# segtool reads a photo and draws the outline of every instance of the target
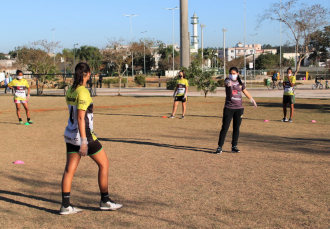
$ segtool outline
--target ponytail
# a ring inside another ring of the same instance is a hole
[[[90,68],[88,64],[83,62],[81,62],[77,64],[75,68],[74,80],[73,84],[71,88],[72,91],[74,91],[78,86],[79,85],[83,83],[83,78],[90,72]]]

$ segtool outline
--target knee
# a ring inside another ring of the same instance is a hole
[[[69,175],[73,176],[75,174],[76,170],[76,168],[73,168],[69,166],[66,166],[64,173],[67,175]]]
[[[110,165],[108,160],[99,165],[99,169],[102,170],[108,170]]]

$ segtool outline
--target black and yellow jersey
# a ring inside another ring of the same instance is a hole
[[[189,85],[188,80],[186,79],[179,79],[179,81],[178,79],[176,83],[177,85],[177,96],[184,96],[185,92],[186,94],[186,89]]]
[[[29,85],[26,79],[20,79],[22,80],[15,79],[7,85],[13,87],[15,92],[14,99],[17,100],[26,100],[26,89],[29,88]]]
[[[93,102],[89,92],[84,86],[78,86],[73,92],[70,87],[66,95],[66,100],[69,110],[69,115],[68,124],[65,130],[64,136],[65,138],[65,142],[75,145],[81,145],[81,139],[79,131],[78,122],[78,110],[82,110],[86,111],[85,116],[85,125],[86,135],[88,143],[95,141],[97,139],[93,131]]]

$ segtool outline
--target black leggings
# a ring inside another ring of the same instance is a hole
[[[222,128],[220,132],[219,138],[218,145],[222,147],[224,143],[226,135],[230,125],[232,119],[233,117],[233,131],[232,142],[232,146],[237,146],[238,142],[239,133],[239,129],[241,124],[242,118],[244,112],[244,108],[240,109],[230,109],[225,107],[223,113],[223,121]]]

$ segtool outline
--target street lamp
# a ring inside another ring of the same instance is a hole
[[[55,28],[50,30],[54,31],[53,32],[53,48],[54,62],[54,67],[55,65],[55,51],[54,38],[54,32]]]
[[[148,31],[143,31],[145,32],[140,32],[144,34],[144,73],[146,76],[146,69],[145,56],[145,33]]]
[[[246,46],[245,48],[246,44],[246,15],[245,11],[246,13],[245,6],[245,0],[244,1],[244,84],[246,87]]]
[[[77,43],[78,44],[74,44],[74,74],[75,72],[75,46],[79,44]]]
[[[254,75],[255,77],[255,55],[256,51],[255,46],[255,36],[259,34],[258,33],[251,35],[251,34],[249,35],[253,36],[253,41],[254,43],[253,48],[254,46],[253,60]]]
[[[204,28],[207,26],[202,23],[200,24],[201,30],[201,40],[202,54],[202,72],[203,70],[204,61],[203,56],[203,28]]]
[[[173,59],[173,61],[172,59],[173,63],[173,79],[174,77],[174,10],[177,9],[181,9],[176,6],[175,8],[163,8],[165,9],[172,10],[173,14],[173,57],[172,55]]]
[[[133,15],[135,14],[130,15],[126,15],[124,14],[122,15],[130,18],[131,37],[131,45],[133,45],[132,38],[132,23],[131,18],[134,17],[139,16],[137,15]],[[132,51],[132,78],[134,81],[134,68],[133,53],[133,49]]]
[[[225,54],[225,32],[228,30],[224,28],[222,29],[223,33],[223,51],[224,65],[224,80],[226,77],[226,67],[225,62],[226,64],[226,60],[225,57],[226,59]]]

